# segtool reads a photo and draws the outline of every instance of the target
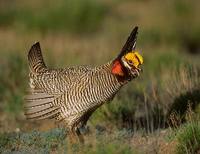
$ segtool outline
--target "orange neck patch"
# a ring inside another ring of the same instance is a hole
[[[114,75],[123,76],[124,76],[124,71],[123,73],[121,62],[120,64],[119,60],[115,60],[117,61],[114,61],[112,68],[112,72]]]

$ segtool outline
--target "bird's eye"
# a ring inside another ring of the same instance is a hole
[[[132,65],[133,63],[133,61],[132,60],[128,60],[128,63]]]

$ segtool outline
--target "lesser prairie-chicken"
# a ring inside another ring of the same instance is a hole
[[[40,120],[50,118],[60,121],[64,121],[71,135],[76,136],[82,141],[82,136],[79,130],[79,128],[84,126],[93,112],[99,107],[106,102],[111,101],[120,88],[127,83],[138,76],[141,70],[140,66],[143,62],[142,56],[135,50],[137,33],[138,27],[135,27],[128,38],[120,53],[116,58],[109,62],[100,66],[94,67],[85,66],[69,67],[61,69],[52,69],[45,66],[42,55],[40,45],[39,43],[34,44],[31,48],[28,54],[28,59],[30,71],[30,93],[26,96],[25,109],[25,114],[27,119]]]

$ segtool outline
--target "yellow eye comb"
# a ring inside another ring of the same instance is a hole
[[[139,67],[139,65],[143,64],[143,58],[137,51],[134,51],[130,52],[125,55],[125,59],[129,62],[131,62],[133,65],[134,66],[137,68]]]

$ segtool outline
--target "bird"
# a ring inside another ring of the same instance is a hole
[[[95,110],[105,103],[111,101],[119,90],[126,84],[140,75],[141,71],[141,66],[143,63],[143,58],[136,49],[136,42],[138,30],[137,25],[132,31],[120,52],[115,58],[108,62],[99,66],[92,67],[83,65],[84,66],[72,66],[64,68],[48,68],[43,59],[40,42],[34,43],[28,53],[29,75],[29,91],[25,98],[24,109],[26,118],[30,120],[34,120],[53,119],[58,122],[63,121],[71,137],[77,139],[81,142],[84,142],[84,138],[80,131],[80,128],[84,127],[92,114]]]

